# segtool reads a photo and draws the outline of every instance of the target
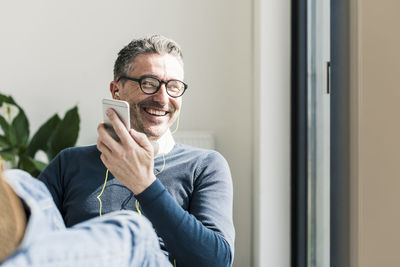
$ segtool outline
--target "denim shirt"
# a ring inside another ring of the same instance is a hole
[[[16,266],[20,267],[27,266],[72,266],[76,267],[91,266],[172,266],[159,247],[158,240],[150,223],[145,217],[129,211],[114,212],[76,225],[70,228],[66,228],[62,218],[46,186],[38,180],[33,178],[26,172],[19,170],[7,170],[4,174],[5,181],[9,183],[15,192],[27,205],[30,210],[29,219],[23,240],[15,253],[0,265],[2,267]]]

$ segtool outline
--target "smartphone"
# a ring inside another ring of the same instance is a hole
[[[130,111],[128,102],[120,100],[108,99],[103,99],[102,101],[103,113],[103,119],[105,126],[106,129],[111,136],[117,141],[119,141],[119,139],[115,132],[111,122],[107,115],[106,116],[106,111],[110,108],[112,108],[118,115],[120,119],[129,131],[130,127]]]

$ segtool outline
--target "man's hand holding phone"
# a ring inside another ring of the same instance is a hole
[[[101,153],[100,157],[105,166],[109,169],[116,179],[117,179],[135,194],[138,194],[142,192],[155,181],[156,178],[154,174],[153,167],[154,153],[152,145],[145,134],[127,128],[113,108],[107,108],[105,113],[111,124],[119,141],[116,140],[111,136],[106,128],[105,123],[99,124],[97,131],[98,133],[97,147]]]

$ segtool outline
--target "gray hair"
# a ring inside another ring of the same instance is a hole
[[[183,67],[183,58],[181,49],[179,45],[174,41],[163,36],[159,35],[154,35],[152,36],[133,40],[120,51],[114,65],[114,80],[116,81],[119,77],[128,75],[133,69],[133,63],[135,58],[140,55],[145,54],[158,54],[160,55],[169,54],[176,57]]]

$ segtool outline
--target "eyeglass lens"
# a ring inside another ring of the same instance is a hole
[[[156,79],[151,77],[146,77],[141,80],[141,87],[144,92],[150,94],[155,93],[161,85],[159,80]],[[172,96],[180,96],[184,90],[185,86],[184,85],[181,81],[173,80],[171,80],[167,82],[166,87],[168,94]]]

